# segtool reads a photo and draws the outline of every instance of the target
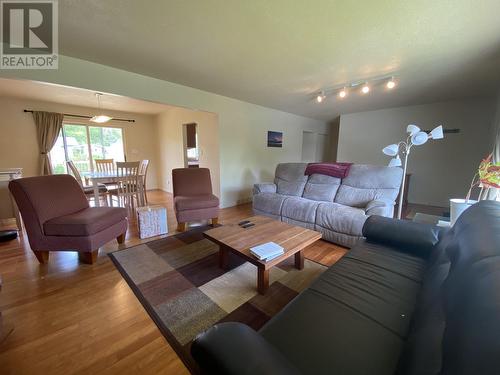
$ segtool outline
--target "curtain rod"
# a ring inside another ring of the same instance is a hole
[[[72,117],[81,118],[91,119],[93,116],[80,115],[63,113],[64,116]],[[132,122],[131,123],[135,122],[135,120],[131,119],[130,119],[112,118],[111,122],[112,121]],[[24,109],[24,112],[31,113],[35,112],[32,110],[30,110]]]

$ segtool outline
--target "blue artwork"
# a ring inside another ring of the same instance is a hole
[[[270,147],[277,147],[281,148],[283,144],[283,134],[282,132],[272,131],[268,131],[267,140],[267,146]]]

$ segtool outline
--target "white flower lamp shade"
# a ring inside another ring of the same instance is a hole
[[[398,154],[399,150],[399,146],[396,144],[392,144],[387,146],[382,150],[385,155],[391,156],[395,156]]]
[[[388,165],[390,167],[398,167],[402,165],[401,159],[399,158],[399,154],[397,157],[391,159]]]
[[[422,130],[417,126],[413,124],[409,124],[407,127],[407,133],[408,133],[412,136],[416,134]]]
[[[420,131],[412,136],[411,138],[411,142],[415,145],[421,145],[425,144],[428,140],[429,137],[427,133]]]
[[[430,137],[433,139],[443,139],[444,137],[443,129],[442,125],[439,126],[433,129],[430,133]]]

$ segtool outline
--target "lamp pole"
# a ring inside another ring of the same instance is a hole
[[[398,219],[401,219],[402,213],[403,198],[405,189],[405,184],[407,167],[409,152],[410,154],[411,143],[409,144],[406,142],[400,142],[399,145],[404,156],[403,172],[399,199],[398,208]]]

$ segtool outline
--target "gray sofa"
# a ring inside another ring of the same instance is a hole
[[[282,163],[277,166],[275,176],[274,183],[260,183],[254,185],[253,198],[253,209],[255,214],[269,216],[282,221],[312,229],[322,233],[324,239],[347,247],[352,247],[362,235],[362,228],[367,217],[371,215],[379,215],[389,217],[393,216],[395,200],[398,194],[402,177],[402,169],[380,166],[353,164],[347,177],[343,179],[319,174],[307,176],[304,173],[308,163]]]

